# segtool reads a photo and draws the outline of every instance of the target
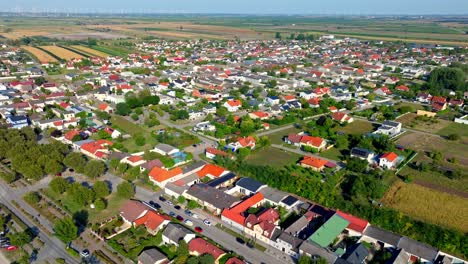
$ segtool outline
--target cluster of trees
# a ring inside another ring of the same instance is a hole
[[[160,98],[157,96],[151,95],[151,92],[148,90],[143,90],[137,94],[130,92],[125,95],[125,102],[116,104],[116,112],[117,114],[125,116],[130,114],[131,113],[133,109],[138,108],[144,106],[152,105],[156,105],[159,104]]]
[[[11,161],[11,167],[12,171],[24,176],[26,178],[34,180],[38,180],[47,174],[57,174],[63,170],[63,161],[68,150],[68,147],[60,142],[54,141],[49,144],[38,144],[36,141],[37,135],[33,129],[28,127],[25,127],[20,130],[0,128],[0,159],[6,159]]]
[[[454,63],[447,67],[440,67],[433,70],[430,75],[427,83],[430,93],[435,95],[446,94],[445,90],[449,90],[456,91],[462,93],[468,90],[468,83],[466,79],[468,72],[468,67],[466,64],[458,63]]]
[[[71,152],[64,158],[63,163],[69,168],[73,168],[77,173],[82,173],[91,178],[96,178],[104,174],[106,170],[106,166],[104,162],[97,160],[87,160],[86,157],[79,153],[75,152]]]
[[[210,254],[204,254],[200,256],[191,256],[189,252],[189,249],[187,243],[183,240],[181,240],[177,249],[177,257],[174,261],[174,263],[179,264],[212,264],[216,263],[214,257]]]
[[[300,33],[296,35],[295,33],[291,33],[289,37],[287,37],[287,39],[292,40],[304,40],[313,41],[315,40],[315,36],[311,34],[306,34]],[[275,34],[275,38],[277,39],[281,39],[283,38],[280,32],[276,32]]]
[[[327,173],[324,177],[319,173],[294,165],[290,165],[280,169],[269,166],[252,165],[240,160],[235,161],[220,157],[215,159],[216,163],[240,174],[257,180],[279,190],[292,193],[328,207],[336,208],[365,219],[377,226],[401,234],[437,247],[443,251],[464,256],[468,256],[468,237],[461,232],[419,221],[390,208],[382,207],[376,207],[370,204],[367,200],[382,196],[386,189],[383,183],[388,175],[373,172],[369,173],[363,173],[348,171],[342,171],[332,174]]]

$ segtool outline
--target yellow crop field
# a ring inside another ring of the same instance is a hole
[[[78,45],[77,45],[70,46],[78,51],[82,51],[89,54],[99,57],[105,58],[109,56],[110,55],[103,52],[86,47]]]
[[[34,47],[26,46],[22,46],[21,48],[32,54],[34,56],[41,62],[57,62],[57,60],[53,57],[45,52]]]
[[[54,46],[42,46],[40,47],[48,51],[65,60],[77,59],[78,58],[83,58],[83,56],[73,52],[60,47]]]
[[[468,231],[468,206],[468,199],[459,196],[446,193],[427,188],[416,184],[406,184],[400,181],[392,186],[385,195],[382,201],[385,205],[393,208],[413,217],[439,225],[449,227],[464,232]]]

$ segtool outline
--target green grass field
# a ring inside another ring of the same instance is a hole
[[[339,161],[340,160],[344,160],[345,157],[344,157],[343,153],[346,153],[347,151],[342,149],[338,149],[334,147],[330,149],[322,152],[319,155],[325,158],[326,158]]]
[[[251,164],[256,165],[268,165],[278,167],[282,167],[289,164],[296,163],[301,157],[301,155],[282,150],[272,147],[268,147],[255,152],[249,156],[246,161]]]
[[[128,55],[128,54],[132,52],[130,51],[120,47],[110,46],[92,46],[91,48],[96,50],[113,56],[117,56],[124,57]]]
[[[298,133],[302,131],[302,130],[293,127],[283,130],[279,131],[275,133],[269,134],[268,136],[273,144],[282,144],[284,143],[283,138],[288,135],[292,133]]]
[[[468,137],[468,125],[452,122],[450,124],[443,128],[438,131],[437,130],[437,134],[444,136],[447,136],[451,134],[457,134],[461,136],[462,137]]]
[[[343,127],[339,126],[333,129],[338,132],[342,132],[346,134],[359,135],[364,134],[370,132],[372,132],[374,129],[373,125],[369,122],[358,120],[353,120],[355,121]]]

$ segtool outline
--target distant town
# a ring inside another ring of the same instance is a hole
[[[0,40],[0,189],[1,252],[11,263],[207,263],[235,264],[246,263],[467,263],[468,201],[468,132],[466,46],[407,43],[400,41],[366,40],[329,34],[313,35],[301,32],[287,35],[278,31],[272,39],[258,40],[171,40],[155,38],[117,41],[87,39],[64,42],[38,39]]]

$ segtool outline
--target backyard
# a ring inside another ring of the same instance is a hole
[[[302,157],[298,154],[297,154],[272,147],[268,147],[260,150],[252,154],[247,158],[247,162],[254,165],[268,165],[276,167],[282,167],[289,164],[295,163]]]
[[[270,139],[272,144],[282,144],[284,143],[283,138],[288,135],[294,133],[298,133],[302,131],[302,130],[299,129],[294,127],[293,127],[273,133],[269,134],[268,136]]]
[[[372,123],[360,120],[354,120],[354,122],[350,123],[343,127],[344,126],[338,126],[333,129],[337,132],[341,132],[347,134],[356,135],[360,135],[368,133],[373,131],[374,129]]]

